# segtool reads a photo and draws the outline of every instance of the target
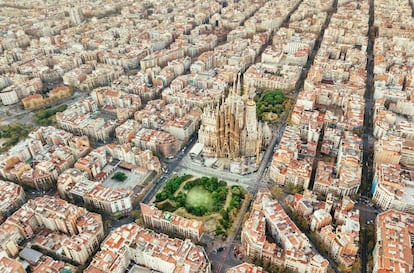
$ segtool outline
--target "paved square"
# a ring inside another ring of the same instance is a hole
[[[144,180],[144,179],[148,173],[148,172],[145,174],[141,174],[134,172],[118,167],[117,167],[113,173],[102,183],[105,187],[118,188],[134,189],[136,185],[142,185]],[[121,172],[125,174],[128,178],[124,181],[120,181],[113,179],[112,178],[116,172]]]

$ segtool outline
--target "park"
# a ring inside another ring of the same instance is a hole
[[[215,177],[195,177],[188,174],[183,176],[177,176],[170,179],[159,193],[157,193],[155,202],[158,209],[165,211],[173,212],[184,217],[203,221],[206,231],[210,231],[218,235],[226,236],[234,221],[243,202],[248,195],[242,186],[237,185],[229,186],[224,180],[219,180]]]
[[[254,99],[256,103],[257,115],[260,120],[272,123],[281,121],[281,117],[286,114],[291,106],[290,99],[284,94],[282,90],[275,89],[277,90],[270,90],[262,91],[258,92]]]

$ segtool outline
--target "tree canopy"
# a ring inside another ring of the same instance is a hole
[[[112,179],[119,181],[121,181],[121,182],[126,180],[128,177],[125,173],[121,172],[116,172],[112,177]]]
[[[45,126],[51,125],[55,116],[56,113],[61,112],[62,112],[67,109],[68,106],[66,104],[62,104],[49,109],[39,110],[34,113],[34,121],[40,125]]]
[[[282,113],[286,111],[289,105],[289,99],[285,96],[281,90],[274,90],[270,91],[264,91],[259,93],[254,99],[256,103],[256,108],[258,117],[260,120],[264,120],[273,121],[267,118],[266,114],[272,113],[279,117]]]
[[[11,124],[0,126],[0,138],[4,138],[8,140],[7,141],[4,146],[7,149],[15,145],[21,140],[27,137],[29,133],[34,129],[31,125],[27,125],[19,123],[11,123]]]

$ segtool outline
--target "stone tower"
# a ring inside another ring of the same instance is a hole
[[[257,120],[256,109],[256,105],[254,101],[245,99],[247,98],[241,95],[240,82],[240,75],[230,90],[227,98],[215,107],[206,107],[203,113],[199,134],[199,142],[204,144],[203,155],[209,157],[236,159],[243,157],[249,157],[258,156],[263,146],[268,141],[264,141],[263,128],[264,125]]]

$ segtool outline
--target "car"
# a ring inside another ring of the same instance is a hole
[[[217,247],[217,252],[222,252],[224,249],[224,247],[219,247],[218,249]]]

